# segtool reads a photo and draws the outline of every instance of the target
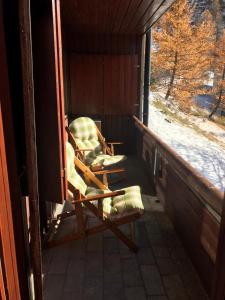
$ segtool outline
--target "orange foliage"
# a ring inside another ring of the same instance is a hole
[[[154,44],[152,54],[153,76],[157,81],[157,84],[162,86],[167,93],[166,100],[171,96],[182,108],[187,109],[189,108],[194,95],[204,92],[203,87],[205,81],[208,77],[208,72],[212,63],[212,56],[210,55],[213,49],[215,34],[215,28],[211,14],[207,11],[204,15],[203,20],[197,24],[192,24],[192,11],[187,2],[183,0],[179,0],[172,7],[161,19],[157,25],[153,30],[153,42]]]

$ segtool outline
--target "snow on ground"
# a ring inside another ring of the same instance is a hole
[[[204,118],[200,118],[195,116],[191,116],[190,119],[191,123],[192,122],[196,125],[201,129],[208,133],[213,134],[215,138],[225,144],[225,130],[213,122]]]
[[[149,127],[156,133],[178,153],[181,157],[187,161],[213,184],[220,190],[224,192],[225,186],[225,150],[214,142],[199,134],[193,129],[180,124],[174,121],[170,123],[166,120],[167,116],[162,113],[156,108],[152,105],[150,99],[149,114]],[[221,129],[224,132],[218,132],[224,141],[225,139],[225,132]],[[215,130],[214,126],[212,130]]]

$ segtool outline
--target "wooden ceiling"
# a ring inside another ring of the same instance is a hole
[[[158,19],[176,0],[61,0],[63,22],[67,29],[68,30],[73,33],[94,34],[142,34],[152,26]]]

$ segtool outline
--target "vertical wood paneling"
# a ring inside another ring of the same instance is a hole
[[[122,113],[131,115],[136,113],[137,109],[137,105],[139,101],[138,96],[138,69],[137,67],[138,63],[138,59],[137,55],[105,55],[104,58],[104,114],[120,114]]]
[[[103,57],[98,55],[81,55],[71,54],[70,59],[70,76],[71,84],[70,82],[71,90],[71,113],[75,114],[103,114]]]
[[[73,54],[70,61],[71,97],[71,102],[72,114],[107,114],[111,115],[124,114],[136,114],[139,109],[139,97],[138,74],[139,70],[138,61],[138,55],[77,55]]]

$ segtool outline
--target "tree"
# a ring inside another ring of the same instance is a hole
[[[215,105],[213,105],[212,109],[209,115],[209,118],[213,118],[212,117],[216,112],[221,105],[225,106],[225,28],[222,33],[222,35],[220,35],[215,43],[213,57],[214,57],[212,66],[214,71],[214,73],[217,76],[213,78],[215,78],[212,92],[215,97],[216,100]]]
[[[179,0],[172,7],[161,19],[159,23],[153,30],[153,35],[154,49],[152,55],[152,65],[155,78],[160,75],[159,84],[164,86],[167,90],[165,98],[167,101],[171,95],[179,105],[181,107],[185,109],[189,109],[193,98],[196,94],[203,93],[203,87],[208,75],[212,61],[210,54],[212,50],[215,37],[215,27],[210,13],[206,11],[201,22],[197,24],[192,24],[192,17],[193,11],[190,7],[187,1]]]

